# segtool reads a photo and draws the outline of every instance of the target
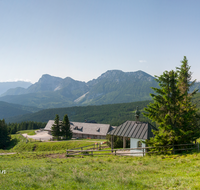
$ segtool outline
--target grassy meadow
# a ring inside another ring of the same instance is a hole
[[[36,141],[33,139],[29,139],[29,142],[25,142],[28,140],[26,138],[19,134],[14,134],[16,135],[11,135],[11,139],[12,139],[10,146],[5,150],[0,149],[0,153],[3,152],[19,152],[17,153],[24,152],[41,152],[39,151],[45,152],[54,151],[61,153],[65,153],[67,149],[71,149],[79,147],[86,146],[93,144],[96,142],[98,143],[106,141],[105,139],[91,139],[77,140],[57,141],[52,141],[44,142]],[[23,133],[28,133],[30,134],[34,132],[36,130],[29,130],[25,131],[20,131],[21,135]]]
[[[200,189],[200,153],[194,152],[190,154],[174,155],[147,156],[143,157],[121,156],[108,155],[104,156],[100,155],[96,156],[70,157],[65,157],[66,149],[83,146],[103,141],[103,139],[99,140],[94,139],[51,142],[30,142],[26,143],[26,139],[17,134],[12,136],[13,140],[15,139],[15,144],[13,143],[9,150],[4,150],[1,152],[16,152],[16,154],[8,155],[0,155],[0,171],[6,170],[6,174],[0,174],[0,189],[6,190],[7,189],[17,189],[21,190],[34,189],[96,189],[134,189],[138,190],[149,189]]]
[[[182,155],[142,157],[108,156],[91,156],[80,158],[71,157],[55,158],[49,155],[40,152],[29,153],[25,152],[20,154],[0,156],[0,170],[6,170],[6,174],[0,174],[0,189],[79,189],[159,189],[200,189],[200,154]]]

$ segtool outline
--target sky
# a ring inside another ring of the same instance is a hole
[[[10,0],[0,0],[0,82],[22,80],[34,83],[38,81],[44,73],[63,78],[68,77],[81,81],[87,81],[97,78],[108,70],[121,70],[125,72],[133,72],[141,70],[153,76],[160,75],[166,70],[174,70],[181,65],[181,60],[183,60],[183,56],[187,56],[188,62],[191,67],[192,77],[200,82],[200,1],[198,0],[27,0],[14,1]]]

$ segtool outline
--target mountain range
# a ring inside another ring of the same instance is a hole
[[[19,87],[10,89],[0,96],[0,101],[4,101],[10,103],[19,104],[29,106],[33,106],[45,109],[46,108],[66,107],[75,106],[96,105],[109,104],[131,102],[145,100],[149,100],[152,98],[148,95],[154,91],[149,87],[158,87],[157,83],[152,76],[142,71],[130,72],[125,72],[118,70],[109,70],[97,78],[90,81],[86,83],[86,82],[77,81],[69,77],[63,79],[58,77],[51,76],[46,74],[41,77],[38,82],[26,88]]]
[[[5,102],[27,106],[36,107],[44,109],[49,108],[70,107],[75,106],[98,105],[108,104],[123,103],[133,102],[138,101],[151,100],[150,93],[154,93],[151,87],[159,87],[154,77],[142,71],[130,72],[125,72],[118,70],[109,70],[97,78],[92,80],[88,82],[83,82],[75,80],[69,77],[64,78],[64,79],[46,74],[41,77],[38,82],[29,86],[28,88],[19,87],[15,88],[11,88],[1,95],[0,100]],[[196,83],[191,89],[200,88],[200,83]]]
[[[74,106],[79,107],[96,104],[96,109],[101,109],[97,105],[103,105],[110,104],[104,109],[104,114],[112,104],[136,102],[140,101],[151,100],[150,93],[154,93],[151,87],[159,87],[154,77],[142,71],[130,72],[124,72],[117,70],[111,70],[104,73],[96,79],[86,82],[77,81],[69,77],[63,79],[58,77],[51,76],[47,74],[43,75],[36,84],[31,84],[27,87],[20,86],[15,88],[10,88],[0,96],[0,119],[4,118],[9,122],[23,121],[33,119],[36,121],[47,121],[49,117],[53,118],[57,112],[59,112],[58,108],[63,108],[62,115],[65,111],[69,111],[70,118],[74,113]],[[192,100],[200,107],[200,93]],[[88,117],[85,114],[85,118],[92,118],[96,114],[90,110]],[[191,91],[200,87],[200,83],[198,81],[191,89]],[[83,114],[79,112],[76,119],[80,119],[79,115]],[[69,110],[65,110],[66,107],[73,107]],[[43,113],[42,109],[46,109]],[[143,104],[141,101],[139,105]]]
[[[7,91],[8,90],[12,88],[21,87],[24,89],[25,88],[27,88],[32,85],[32,83],[23,81],[18,81],[14,82],[0,82],[0,95],[1,95]]]

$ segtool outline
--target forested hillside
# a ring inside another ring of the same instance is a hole
[[[65,114],[68,114],[70,121],[84,122],[86,120],[94,120],[98,123],[108,123],[114,125],[118,125],[122,123],[127,120],[135,120],[135,112],[137,105],[142,113],[143,109],[152,101],[139,101],[137,102],[128,103],[112,104],[107,105],[91,106],[87,106],[60,108],[54,108],[42,110],[34,113],[18,116],[14,117],[10,117],[5,119],[7,123],[10,122],[34,121],[39,122],[46,122],[49,120],[54,120],[56,114],[58,114],[62,119]],[[198,105],[197,106],[200,110],[200,93],[197,93],[193,99],[193,102]],[[147,118],[146,117],[145,119],[141,113],[141,120],[146,120],[147,122]]]
[[[56,113],[60,116],[61,120],[66,113],[69,117],[69,121],[85,122],[85,120],[89,121],[93,120],[97,122],[98,123],[107,123],[113,125],[119,125],[127,120],[135,120],[135,115],[136,107],[138,106],[140,111],[142,112],[144,107],[145,107],[151,102],[149,101],[139,101],[141,102],[123,103],[119,104],[115,104],[96,106],[71,107],[67,108],[58,108],[41,110],[41,111],[31,114],[27,114],[27,115],[9,118],[6,119],[6,122],[18,122],[27,121],[46,122],[49,120],[54,120]],[[140,119],[143,121],[147,121],[147,118],[144,118],[142,114]]]
[[[0,101],[0,119],[5,119],[12,116],[17,116],[27,114],[33,113],[38,111],[42,109],[40,109],[35,107],[30,107],[17,104],[13,104],[5,102]]]

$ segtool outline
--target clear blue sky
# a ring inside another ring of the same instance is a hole
[[[200,4],[200,0],[27,0],[12,1],[4,0],[0,0],[0,60],[1,70],[0,81],[28,80],[33,83],[38,81],[42,74],[48,74],[64,78],[68,76],[81,81],[88,81],[97,77],[108,70],[118,69],[127,72],[133,72],[138,70],[142,70],[152,75],[160,75],[166,70],[171,70],[181,65],[180,61],[182,60],[184,55],[188,58],[193,74],[193,79],[200,81]]]

